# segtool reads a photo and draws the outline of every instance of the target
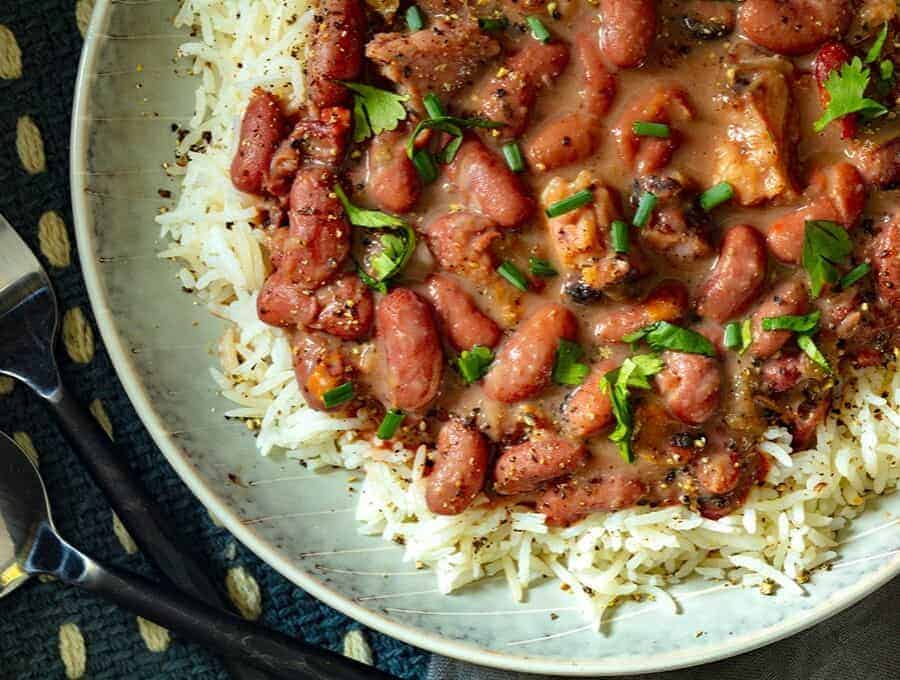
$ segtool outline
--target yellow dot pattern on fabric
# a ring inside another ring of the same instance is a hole
[[[261,615],[262,609],[260,589],[255,579],[242,567],[236,567],[229,570],[226,576],[226,586],[229,597],[244,618],[253,621],[257,620]]]
[[[39,455],[29,435],[25,432],[21,431],[17,431],[12,434],[14,440],[35,466],[39,466]]]
[[[59,628],[59,651],[65,670],[66,677],[72,680],[77,680],[85,676],[87,658],[84,638],[78,626],[73,623],[66,623]]]
[[[15,383],[13,379],[6,376],[0,376],[0,397],[8,395],[12,393],[14,389]]]
[[[41,217],[38,224],[38,234],[40,250],[51,266],[58,268],[64,268],[69,266],[71,262],[71,246],[65,222],[55,211],[47,211]]]
[[[343,654],[350,658],[370,666],[374,665],[374,658],[372,650],[362,631],[357,628],[348,632],[345,636],[343,642]]]
[[[113,531],[126,553],[130,555],[138,552],[139,548],[117,515],[114,512],[112,515]]]
[[[7,79],[19,79],[22,75],[22,53],[15,36],[11,30],[4,25],[0,25],[0,78]]]
[[[71,359],[77,363],[86,364],[92,360],[95,352],[93,331],[79,306],[66,311],[63,318],[62,331],[63,343]]]
[[[34,120],[29,115],[23,115],[18,120],[17,125],[16,146],[23,167],[31,175],[38,174],[46,171],[46,160],[43,141],[40,130]]]
[[[86,35],[94,5],[94,0],[78,0],[76,4],[75,15],[76,23],[79,31],[84,39]]]
[[[106,411],[100,399],[95,399],[90,403],[89,408],[90,411],[96,420],[112,441],[114,438],[112,424]]]
[[[170,635],[168,630],[156,624],[141,617],[137,617],[137,621],[140,634],[149,650],[155,653],[160,653],[164,652],[169,648],[171,641]]]

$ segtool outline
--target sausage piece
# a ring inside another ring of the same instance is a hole
[[[546,516],[546,523],[551,526],[567,526],[597,511],[610,512],[635,505],[646,493],[646,487],[640,480],[622,473],[610,472],[586,479],[573,480],[554,485],[543,494],[537,503],[537,510]]]
[[[484,382],[485,393],[491,398],[504,403],[513,403],[533,396],[542,390],[549,383],[556,352],[560,339],[574,340],[577,333],[577,321],[573,313],[560,304],[547,304],[519,325],[515,332],[501,346]]]
[[[316,17],[318,29],[310,44],[306,67],[309,100],[317,109],[346,104],[349,99],[349,91],[336,80],[356,80],[361,73],[366,29],[366,16],[361,0],[324,0],[319,6]]]
[[[383,298],[377,306],[376,321],[377,336],[384,354],[388,398],[392,407],[412,411],[420,411],[429,405],[437,395],[440,385],[443,367],[443,359],[439,337],[429,305],[411,290],[404,288],[396,288]]]
[[[848,28],[852,17],[852,3],[847,0],[746,0],[740,7],[738,18],[740,30],[755,44],[776,53],[791,56],[806,54],[830,39],[839,39]]]
[[[261,89],[257,88],[253,93],[243,117],[237,151],[232,163],[230,172],[233,185],[239,190],[247,193],[260,194],[273,156],[284,134],[285,120],[277,97]]]
[[[639,65],[646,57],[652,46],[656,31],[656,0],[600,0],[599,6],[602,19],[600,34],[602,49],[609,61],[621,68],[631,68]]]
[[[434,308],[445,335],[455,349],[459,351],[470,349],[476,345],[492,348],[500,341],[501,330],[495,322],[479,310],[472,299],[453,277],[443,274],[437,274],[430,277],[426,283],[427,296]]]
[[[665,280],[656,286],[641,303],[628,303],[612,308],[600,308],[599,315],[595,318],[594,335],[599,342],[621,342],[622,338],[657,321],[676,322],[686,314],[688,307],[688,291],[684,284],[676,280]]]
[[[568,396],[562,407],[562,432],[567,436],[578,438],[589,437],[600,432],[613,422],[611,398],[600,386],[600,380],[608,372],[616,368],[619,363],[610,359],[596,363],[584,383]]]
[[[505,162],[491,151],[478,139],[470,136],[462,144],[455,159],[447,168],[448,177],[462,195],[468,207],[479,212],[500,226],[509,228],[517,226],[529,218],[535,210],[535,202],[528,194],[519,177],[509,169]]]
[[[711,417],[719,406],[721,387],[721,374],[718,362],[714,359],[702,355],[672,351],[665,351],[662,356],[667,366],[655,376],[655,383],[667,410],[672,416],[690,425],[700,425]]]
[[[760,232],[748,225],[738,225],[727,232],[724,237],[716,264],[700,291],[698,303],[698,311],[701,316],[712,318],[721,324],[745,310],[759,294],[765,282],[767,257],[764,238]]]
[[[504,449],[494,465],[494,490],[500,495],[511,495],[533,491],[546,482],[571,473],[584,462],[587,452],[580,444],[545,430],[530,434],[528,441]]]
[[[381,210],[396,213],[408,213],[418,200],[422,189],[422,184],[419,175],[406,152],[407,131],[385,131],[375,137],[368,151],[368,179],[366,189],[369,196]]]
[[[426,480],[426,502],[432,512],[442,515],[455,515],[464,511],[484,487],[489,457],[489,445],[485,436],[478,430],[468,426],[457,420],[451,420],[442,426],[438,436],[436,456],[433,467]]]
[[[777,352],[791,337],[791,332],[786,330],[764,331],[761,324],[765,318],[787,315],[801,315],[807,312],[809,301],[805,284],[799,278],[790,278],[780,283],[774,290],[762,303],[754,313],[752,319],[752,334],[753,340],[749,349],[752,355],[761,358],[768,358]]]
[[[470,280],[483,283],[492,278],[496,266],[496,259],[491,248],[493,241],[501,236],[500,232],[491,221],[479,215],[469,212],[460,211],[448,213],[432,221],[425,230],[429,248],[441,267]]]

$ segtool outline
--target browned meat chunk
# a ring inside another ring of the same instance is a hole
[[[711,226],[710,217],[686,196],[682,182],[673,177],[649,175],[635,180],[630,201],[636,210],[644,193],[652,193],[656,198],[656,204],[647,224],[639,230],[641,244],[648,249],[664,255],[674,265],[684,265],[709,256],[714,252],[707,236]]]
[[[429,247],[440,267],[475,282],[484,283],[493,278],[496,265],[496,259],[492,250],[492,243],[502,235],[490,220],[470,212],[450,212],[436,219],[427,226],[426,233]]]

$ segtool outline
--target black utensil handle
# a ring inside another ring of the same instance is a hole
[[[124,456],[115,450],[109,438],[94,419],[60,382],[60,388],[47,398],[57,415],[67,438],[78,453],[81,460],[145,556],[152,560],[175,586],[200,600],[224,609],[228,606],[203,569],[195,560],[190,551],[182,547],[173,528],[176,524],[165,518],[133,475]],[[330,680],[350,680],[357,677],[352,660],[323,649],[295,644],[292,648],[279,648],[282,654],[294,654],[296,663],[329,663]],[[229,660],[225,665],[233,680],[264,680],[266,675],[235,660]]]

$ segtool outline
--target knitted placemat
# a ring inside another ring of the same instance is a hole
[[[366,629],[315,600],[265,565],[217,525],[170,468],[145,431],[123,391],[96,332],[74,248],[68,179],[69,124],[78,57],[94,0],[3,0],[0,4],[0,210],[36,252],[53,279],[63,315],[60,364],[67,383],[113,437],[152,495],[179,521],[180,529],[243,615],[310,642],[344,652],[403,678],[423,678],[427,662],[426,653]],[[204,650],[171,636],[167,631],[87,595],[53,582],[34,580],[0,602],[0,679],[47,680],[84,677],[99,680],[140,680],[154,678],[225,680],[218,661]],[[154,575],[64,442],[49,414],[26,389],[0,376],[0,427],[36,456],[49,490],[58,528],[67,539],[104,563]]]

